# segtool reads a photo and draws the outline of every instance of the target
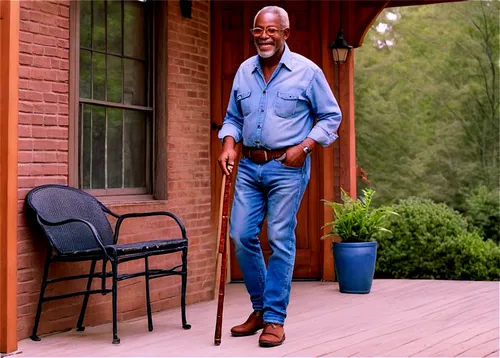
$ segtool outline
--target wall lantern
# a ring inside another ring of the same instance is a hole
[[[352,48],[345,40],[343,36],[343,30],[342,21],[343,17],[342,6],[343,1],[341,0],[339,3],[340,7],[339,11],[340,15],[340,25],[336,40],[328,46],[332,51],[333,59],[336,64],[342,64],[346,62],[349,53]]]
[[[333,58],[335,63],[340,64],[346,63],[347,59],[349,53],[352,48],[352,46],[348,45],[343,36],[342,28],[340,28],[338,32],[336,40],[331,44],[330,43],[329,47],[332,51]]]

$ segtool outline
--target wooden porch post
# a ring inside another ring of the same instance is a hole
[[[339,131],[339,142],[340,188],[344,189],[352,198],[356,198],[356,155],[355,138],[354,115],[354,50],[351,50],[347,62],[339,66],[339,87],[337,99],[343,114],[343,119]]]
[[[0,353],[10,353],[17,350],[17,246],[17,187],[18,121],[18,75],[19,53],[19,25],[20,17],[19,1],[0,0],[0,7]]]

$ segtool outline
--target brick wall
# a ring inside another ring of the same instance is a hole
[[[68,184],[69,68],[69,1],[21,1],[19,94],[18,268],[18,339],[31,335],[39,292],[47,242],[28,229],[24,211],[24,199],[29,190],[38,185],[50,183]],[[165,100],[167,104],[167,158],[168,200],[114,203],[109,207],[118,213],[160,210],[169,210],[180,216],[186,227],[190,245],[188,260],[188,304],[213,298],[215,243],[210,217],[210,117],[209,92],[209,1],[194,1],[192,19],[181,18],[178,1],[168,1],[168,89]],[[82,296],[45,303],[39,328],[41,334],[75,327],[81,303]],[[143,278],[121,282],[119,292],[119,321],[146,315]],[[132,221],[124,227],[122,242],[129,242],[175,235],[175,227],[157,219]],[[180,277],[168,277],[151,281],[152,309],[157,311],[175,307],[180,304]],[[93,295],[90,300],[84,325],[92,325],[111,321],[111,296]],[[72,273],[88,271],[88,264],[55,264],[50,274],[57,275],[71,268]],[[49,286],[48,294],[56,294],[67,291],[68,287],[81,289],[86,282],[76,281],[71,284]],[[154,258],[151,267],[163,266],[179,258],[168,255]],[[129,263],[119,266],[125,271],[143,264]]]

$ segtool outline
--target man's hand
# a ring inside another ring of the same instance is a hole
[[[285,160],[283,161],[283,165],[293,167],[301,167],[304,163],[307,157],[307,153],[304,152],[304,146],[306,146],[312,151],[316,147],[317,143],[312,139],[308,137],[303,141],[297,145],[287,149],[286,156]]]
[[[291,167],[301,167],[304,163],[307,156],[305,152],[304,153],[303,148],[300,144],[292,147],[289,147],[286,152],[286,156],[283,162],[282,161],[283,165]]]
[[[225,175],[229,175],[234,167],[234,164],[236,156],[236,152],[234,149],[235,143],[234,138],[228,136],[224,138],[223,150],[218,159],[219,164],[221,168]]]

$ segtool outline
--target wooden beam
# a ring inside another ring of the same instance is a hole
[[[17,351],[17,234],[17,194],[18,116],[18,91],[19,37],[20,5],[19,1],[0,0],[0,7],[0,352],[5,353]]]
[[[397,7],[410,6],[429,5],[441,3],[462,2],[468,0],[390,0],[388,5],[385,7]]]
[[[362,1],[354,3],[355,9],[355,18],[351,15],[349,23],[351,24],[355,24],[355,26],[350,27],[350,31],[352,34],[351,44],[356,48],[361,46],[367,33],[370,29],[373,24],[390,1],[388,0],[384,0],[382,1],[378,1],[368,2]]]

